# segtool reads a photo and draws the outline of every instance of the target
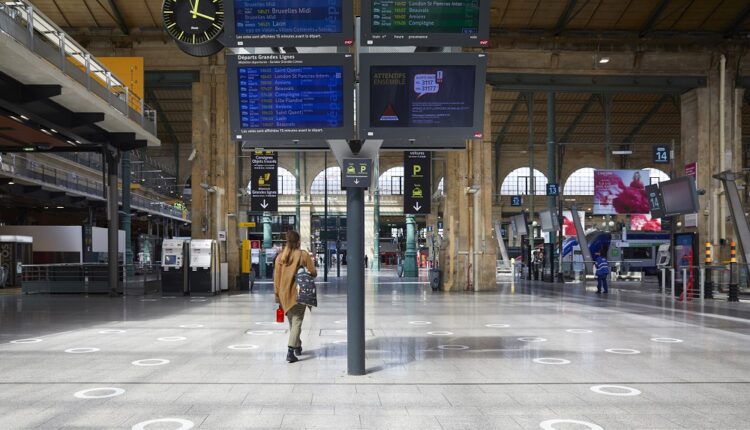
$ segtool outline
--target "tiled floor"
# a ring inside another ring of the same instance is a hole
[[[303,335],[304,357],[296,364],[285,363],[286,326],[273,323],[276,308],[266,283],[253,293],[203,299],[150,297],[0,296],[0,429],[27,428],[60,429],[133,429],[137,430],[207,428],[475,429],[750,429],[747,397],[750,393],[750,311],[747,304],[678,304],[651,294],[629,294],[615,290],[607,297],[598,296],[578,285],[555,286],[499,283],[497,291],[484,293],[432,293],[425,281],[401,283],[397,278],[367,274],[367,376],[346,375],[346,284],[333,282],[321,286],[320,307],[306,317]]]

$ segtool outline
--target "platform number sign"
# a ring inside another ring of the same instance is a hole
[[[511,196],[511,206],[514,207],[519,207],[523,205],[523,201],[522,196],[515,195],[517,196]]]
[[[549,196],[558,196],[559,194],[559,188],[558,184],[554,183],[548,183],[546,186],[546,195]]]
[[[670,164],[670,148],[666,145],[654,145],[653,149],[654,163],[659,164]]]

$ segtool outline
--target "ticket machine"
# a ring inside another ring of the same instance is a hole
[[[219,274],[219,256],[217,244],[216,240],[191,240],[190,245],[190,264],[188,278],[189,276],[190,292],[191,295],[214,295],[218,293],[220,287],[218,278]]]
[[[162,271],[162,295],[184,295],[189,294],[188,262],[189,258],[189,247],[190,241],[183,239],[167,239],[163,241],[162,250]]]

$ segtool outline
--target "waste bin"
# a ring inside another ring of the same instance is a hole
[[[430,285],[433,291],[438,291],[440,287],[441,281],[441,274],[440,269],[434,268],[433,268],[429,270],[429,279]]]

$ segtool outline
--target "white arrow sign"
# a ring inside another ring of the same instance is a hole
[[[357,177],[354,181],[354,183],[358,185],[360,182],[358,178]]]
[[[265,199],[264,199],[260,206],[264,209],[266,209],[269,205],[266,201]]]
[[[422,207],[419,203],[418,201],[414,206],[414,208],[418,213],[422,208]]]

